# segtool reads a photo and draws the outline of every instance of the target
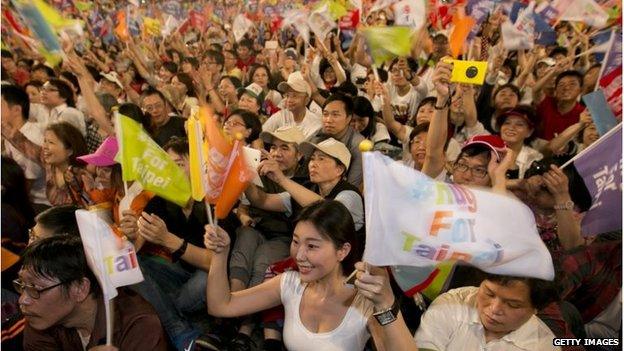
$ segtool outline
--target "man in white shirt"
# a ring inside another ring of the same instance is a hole
[[[451,290],[435,299],[423,316],[419,328],[414,337],[419,349],[432,350],[504,350],[508,351],[559,350],[560,348],[553,345],[554,333],[534,314],[547,303],[554,292],[548,282],[527,278],[489,275],[478,287],[465,287]]]
[[[310,100],[311,96],[311,89],[301,73],[297,71],[289,75],[287,82],[283,82],[278,85],[278,89],[285,97],[285,106],[286,108],[272,115],[263,125],[263,131],[269,132],[273,132],[281,127],[288,126],[298,126],[303,133],[306,139],[312,137],[322,126],[321,116],[313,113],[306,107]]]
[[[30,141],[35,144],[41,146],[43,143],[43,133],[41,127],[36,123],[28,122],[29,108],[29,99],[27,93],[21,88],[15,85],[4,85],[1,90],[2,94],[1,103],[2,125],[2,130],[3,136],[9,134],[20,132]],[[6,140],[5,139],[4,146],[5,155],[11,158],[17,162],[23,170],[30,190],[31,200],[37,213],[38,213],[50,206],[46,196],[45,187],[45,170],[35,162],[27,158],[24,154]]]
[[[42,104],[31,104],[31,111],[30,115],[34,117],[41,125],[46,126],[53,123],[64,122],[68,122],[77,128],[85,137],[86,133],[86,121],[83,113],[75,108],[74,96],[70,87],[63,81],[56,79],[52,79],[43,85],[42,90]]]

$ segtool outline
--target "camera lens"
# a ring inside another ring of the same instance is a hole
[[[471,66],[466,69],[466,76],[469,78],[473,78],[477,76],[478,75],[478,71],[477,67],[473,66]]]

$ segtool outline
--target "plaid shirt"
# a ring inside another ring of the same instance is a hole
[[[560,278],[561,286],[561,298],[570,302],[577,307],[582,316],[585,323],[589,322],[601,313],[616,297],[622,286],[622,243],[621,239],[605,241],[600,238],[591,244],[574,249],[563,255],[559,261],[561,274]]]

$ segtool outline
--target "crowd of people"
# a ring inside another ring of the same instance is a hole
[[[429,23],[415,32],[411,53],[374,66],[360,29],[349,38],[337,28],[321,39],[312,33],[309,42],[294,26],[275,27],[270,18],[254,18],[254,25],[238,41],[232,30],[235,11],[208,21],[204,30],[191,27],[184,33],[105,40],[88,25],[82,42],[63,41],[63,62],[53,67],[12,25],[3,25],[2,74],[2,346],[12,350],[338,350],[558,350],[553,338],[621,338],[621,230],[610,233],[582,233],[580,222],[592,200],[574,167],[558,167],[600,138],[592,118],[579,97],[595,90],[602,66],[592,49],[594,28],[560,20],[553,24],[558,41],[524,50],[505,50],[500,29],[510,14],[497,7],[481,24],[462,59],[488,61],[484,85],[451,83],[449,31]],[[557,275],[552,282],[529,277],[493,275],[459,263],[447,289],[434,299],[404,295],[387,269],[361,262],[366,236],[361,143],[367,139],[375,150],[436,180],[471,187],[488,188],[523,201],[533,212],[539,235],[551,254]],[[263,185],[250,184],[226,219],[210,226],[205,202],[191,199],[182,207],[131,182],[124,186],[113,117],[116,111],[135,120],[191,179],[187,122],[198,106],[209,106],[225,135],[261,152],[262,158],[257,171]],[[113,303],[113,343],[107,346],[103,292],[86,259],[74,212],[95,207],[109,213],[115,234],[134,245],[144,281],[120,289]],[[366,2],[359,27],[393,26],[395,12],[389,7],[368,11]],[[115,3],[95,0],[90,11],[113,15]],[[3,23],[18,18],[12,4],[3,4]],[[87,19],[88,14],[65,9],[64,15]],[[150,1],[136,11],[157,7]],[[235,3],[224,6],[241,10]]]

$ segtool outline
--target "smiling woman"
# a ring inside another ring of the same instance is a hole
[[[375,333],[378,326],[372,317],[373,307],[371,302],[344,283],[346,273],[352,270],[359,255],[356,245],[354,224],[348,210],[339,201],[325,200],[306,207],[299,213],[290,250],[291,256],[296,262],[299,272],[287,272],[252,288],[231,293],[227,280],[227,260],[230,242],[228,234],[219,227],[206,226],[205,246],[214,252],[208,278],[207,303],[209,313],[214,316],[231,317],[247,315],[283,304],[285,309],[284,340],[287,349],[306,350],[363,350],[371,332]]]

